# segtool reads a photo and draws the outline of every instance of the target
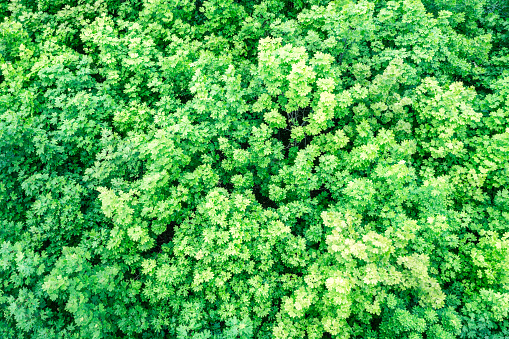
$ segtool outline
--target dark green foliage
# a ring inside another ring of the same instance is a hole
[[[374,338],[509,338],[509,4],[499,0],[420,1],[416,0],[259,1],[117,0],[36,1],[0,0],[0,338]]]

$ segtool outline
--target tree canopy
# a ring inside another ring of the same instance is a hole
[[[509,2],[502,0],[78,0],[0,0],[0,337],[5,339],[130,338],[226,339],[230,338],[509,339]]]

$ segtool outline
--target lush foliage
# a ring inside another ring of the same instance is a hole
[[[509,2],[502,0],[195,0],[0,0],[0,338],[412,338],[509,338]]]

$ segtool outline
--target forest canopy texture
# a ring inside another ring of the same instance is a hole
[[[0,0],[0,339],[134,338],[223,339],[230,338],[509,339],[509,2],[504,0],[204,0]]]

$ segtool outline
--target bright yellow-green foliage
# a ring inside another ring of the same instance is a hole
[[[502,0],[124,0],[0,0],[0,339],[136,338],[223,339],[230,338],[509,339],[509,2]]]

